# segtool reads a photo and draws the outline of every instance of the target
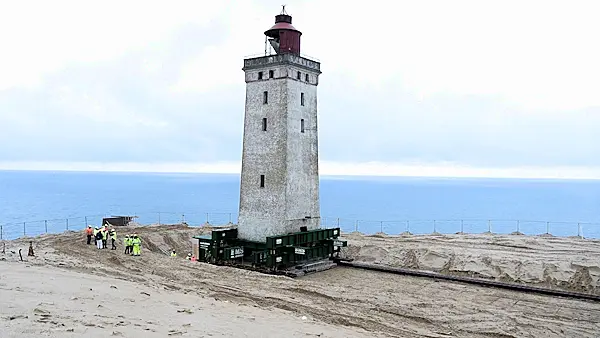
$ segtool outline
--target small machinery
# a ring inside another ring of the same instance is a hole
[[[214,229],[210,235],[194,236],[198,241],[198,261],[219,265],[227,265],[275,274],[282,274],[294,277],[328,269],[338,265],[332,261],[339,256],[340,249],[347,246],[347,241],[339,240],[340,228],[319,229],[307,231],[303,231],[277,236],[266,237],[265,242],[253,242],[239,239],[237,235],[237,228]]]

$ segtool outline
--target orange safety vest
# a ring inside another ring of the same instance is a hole
[[[88,227],[87,229],[86,227],[86,234],[88,235],[92,235],[93,233],[93,229]]]

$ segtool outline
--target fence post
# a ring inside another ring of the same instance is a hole
[[[461,220],[461,234],[465,233],[464,232],[464,222],[465,221]]]
[[[23,235],[26,236],[26,222],[23,222]]]
[[[579,222],[577,224],[578,237],[581,237],[581,226]]]
[[[437,232],[436,229],[436,220],[433,220],[433,231],[434,233]]]
[[[358,232],[358,220],[355,220],[355,232]]]
[[[183,214],[182,213],[181,224],[184,224],[185,222],[185,215]]]
[[[206,213],[206,224],[209,224],[209,213]]]
[[[67,217],[66,222],[66,229],[68,232],[69,228],[69,220]]]
[[[161,223],[161,212],[158,212],[158,224],[160,227]]]
[[[410,222],[408,219],[406,222],[406,231],[409,232],[410,232]]]
[[[47,220],[44,220],[45,230],[46,235],[48,232],[47,224]]]
[[[488,232],[491,233],[492,233],[491,226],[491,220],[488,220]]]
[[[336,222],[338,223],[336,223],[337,225],[338,228],[340,224],[340,218],[337,218]]]
[[[383,233],[383,221],[380,222],[381,233]]]
[[[520,222],[521,221],[517,220],[517,233],[521,232],[520,231]]]
[[[84,227],[87,227],[88,223],[87,216],[84,217],[85,221]]]
[[[546,234],[550,234],[549,231],[549,223],[551,222],[547,221],[546,224]]]
[[[0,223],[0,240],[4,239],[3,238],[3,227]]]

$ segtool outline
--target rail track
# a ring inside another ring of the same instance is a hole
[[[521,284],[504,282],[481,278],[447,275],[434,272],[381,265],[358,262],[346,259],[334,258],[332,266],[325,268],[328,269],[336,265],[339,266],[360,269],[425,278],[471,284],[480,286],[506,289],[516,291],[541,294],[558,297],[587,300],[596,302],[600,302],[600,295],[590,294],[592,293],[577,292],[526,285]],[[312,269],[304,271],[277,270],[256,267],[250,264],[220,263],[219,265],[229,266],[237,268],[259,272],[267,274],[282,275],[293,278],[303,276],[310,273],[318,273],[319,269]]]
[[[488,287],[500,288],[523,292],[543,294],[547,295],[588,300],[600,302],[600,295],[596,295],[588,293],[567,291],[563,290],[517,284],[479,278],[445,275],[440,273],[418,270],[392,267],[380,265],[349,261],[347,260],[335,259],[334,261],[340,266],[376,271],[396,274],[413,276],[440,280],[444,280],[471,284]]]

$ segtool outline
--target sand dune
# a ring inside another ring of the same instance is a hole
[[[351,245],[345,252],[346,256],[354,258],[358,261],[439,272],[446,274],[471,276],[581,292],[600,294],[600,240],[591,239],[509,235],[430,235],[408,236],[367,236],[354,233],[346,236]]]
[[[152,336],[227,337],[477,337],[597,337],[600,330],[600,303],[537,295],[344,268],[339,268],[295,279],[191,262],[181,258],[189,246],[191,236],[205,230],[180,226],[157,226],[135,228],[144,242],[141,257],[124,256],[122,251],[98,250],[84,244],[81,232],[35,237],[36,257],[19,263],[17,248],[27,249],[27,240],[10,241],[0,263],[0,296],[3,300],[0,312],[0,327],[5,337],[121,336],[126,337]],[[358,259],[392,264],[401,257],[398,247],[414,245],[424,249],[431,243],[429,254],[416,250],[416,261],[421,268],[438,267],[451,247],[460,261],[461,253],[474,257],[468,271],[488,271],[478,265],[474,249],[482,251],[491,246],[476,238],[424,239],[395,243],[395,239],[349,235],[351,247]],[[581,252],[593,252],[598,244],[580,243]],[[172,247],[179,247],[180,257],[173,259],[165,254]],[[529,256],[534,257],[535,246],[531,245]],[[556,274],[564,267],[558,263]]]

